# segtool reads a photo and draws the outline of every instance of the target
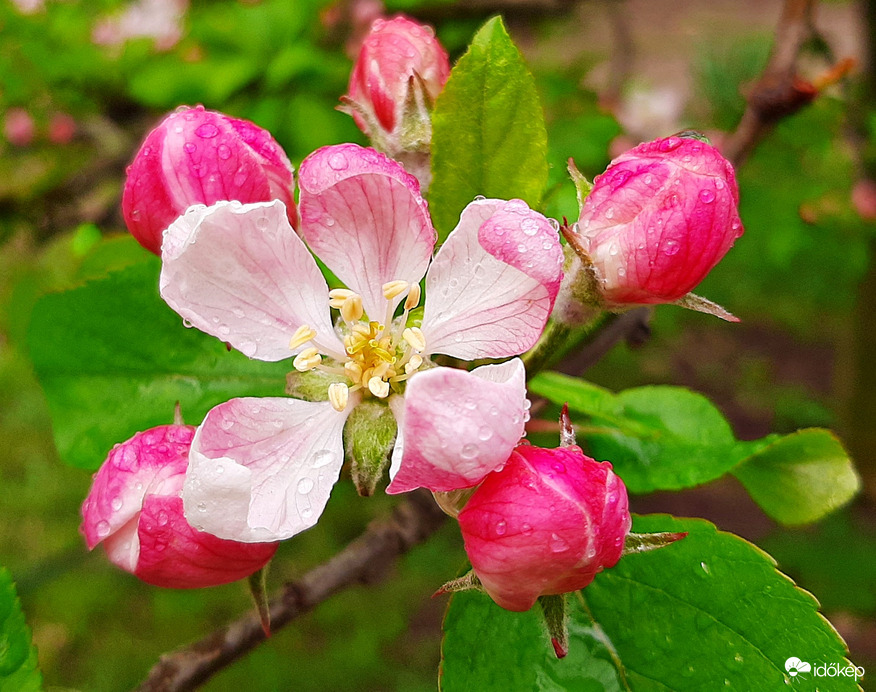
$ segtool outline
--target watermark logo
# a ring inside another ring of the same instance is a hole
[[[803,661],[796,657],[789,657],[785,663],[785,668],[791,677],[795,677],[800,673],[809,673],[811,670],[811,664]]]
[[[819,678],[828,677],[845,677],[854,678],[856,682],[864,676],[865,672],[864,668],[853,664],[843,665],[835,663],[829,663],[818,662],[814,664],[803,661],[797,657],[790,657],[785,662],[785,669],[792,680],[801,679],[804,674],[811,673],[813,677]]]

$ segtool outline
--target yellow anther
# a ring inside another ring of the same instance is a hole
[[[372,348],[372,354],[379,359],[384,362],[388,364],[392,364],[395,360],[391,353],[386,350],[379,347]]]
[[[311,347],[298,354],[293,361],[293,365],[295,369],[301,372],[305,372],[312,369],[321,362],[321,357],[317,348]]]
[[[423,359],[420,355],[414,354],[404,366],[404,370],[407,375],[411,374],[417,370],[423,362]]]
[[[341,315],[345,322],[358,322],[364,314],[364,312],[361,295],[355,294],[345,299],[340,308]]]
[[[420,284],[413,284],[404,304],[404,310],[410,310],[416,307],[420,301],[421,293]]]
[[[388,396],[390,389],[390,384],[379,377],[374,376],[369,379],[368,386],[369,391],[375,396],[379,398],[384,398]]]
[[[414,351],[421,352],[425,349],[426,345],[425,338],[420,328],[416,327],[405,328],[402,334],[403,339],[407,342]]]
[[[360,335],[365,337],[370,338],[372,334],[370,327],[366,325],[361,323],[356,323],[352,328],[352,333],[356,335]]]
[[[290,350],[293,350],[314,338],[318,334],[312,328],[305,324],[299,327],[294,333],[290,341],[289,346]]]
[[[352,296],[357,295],[355,292],[348,289],[334,289],[328,292],[330,300],[329,303],[330,307],[340,309],[345,301]]]
[[[337,382],[331,384],[328,388],[328,395],[330,403],[335,410],[341,412],[345,410],[349,399],[349,387],[343,383]]]
[[[410,285],[408,282],[401,280],[396,280],[383,284],[382,288],[384,297],[388,300],[391,300],[396,297],[407,291]]]
[[[363,373],[363,369],[361,365],[355,361],[347,361],[344,365],[344,369],[347,376],[354,383],[360,382]]]

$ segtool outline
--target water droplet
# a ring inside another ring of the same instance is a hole
[[[151,155],[152,151],[153,150],[149,147],[144,147],[141,152],[141,156],[147,157]]]
[[[220,159],[224,160],[228,160],[231,156],[231,152],[230,148],[226,145],[222,144],[217,149],[217,153]]]
[[[701,568],[706,575],[710,575],[711,573],[710,569],[707,563],[705,562],[701,562],[700,565]]]
[[[566,473],[566,468],[562,462],[556,461],[551,463],[551,468],[558,473]]]
[[[653,176],[651,174],[647,174],[644,179],[644,183],[647,185],[651,184],[653,180]]]
[[[167,513],[163,510],[158,513],[157,521],[160,526],[166,526],[169,520]]]
[[[256,221],[256,225],[258,229],[263,231],[266,230],[269,224],[269,219],[265,216],[260,216]]]
[[[613,207],[609,207],[606,211],[605,214],[605,218],[610,219],[614,217],[615,212]]]
[[[111,505],[111,506],[114,511],[119,511],[122,507],[123,502],[122,501],[120,497],[117,497],[112,500]]]
[[[314,454],[311,463],[311,468],[316,469],[321,468],[333,462],[335,455],[329,450],[320,450]]]
[[[230,430],[234,424],[234,420],[230,418],[223,418],[220,422],[220,427],[224,430]]]
[[[221,475],[224,473],[225,469],[226,468],[222,465],[218,465],[215,467],[215,471],[217,475]]]
[[[521,532],[525,535],[531,535],[533,530],[532,529],[531,525],[524,523],[521,527]]]
[[[555,553],[559,553],[567,551],[569,547],[568,543],[561,537],[557,533],[552,533],[549,543],[551,551]]]
[[[138,491],[138,492],[143,490],[143,484],[140,482],[139,482],[135,484],[135,490]]]
[[[723,190],[725,186],[724,180],[718,179],[715,182],[715,186],[717,190]]]
[[[243,339],[238,346],[238,350],[248,357],[252,358],[255,354],[257,350],[257,345],[254,341],[247,339]],[[254,408],[254,413],[256,412]]]
[[[668,240],[665,244],[664,253],[668,256],[672,256],[678,253],[680,247],[677,240]]]
[[[491,407],[490,411],[490,415],[495,417],[499,416],[500,412],[499,409],[494,406],[495,407]]]
[[[553,218],[548,218],[548,222],[554,232],[559,232],[560,228],[560,224],[557,220]]]
[[[495,532],[497,536],[502,536],[506,533],[507,529],[507,524],[505,520],[499,520],[495,526]]]
[[[517,245],[517,249],[519,253],[523,254],[527,251],[527,247],[525,243],[521,243]]]
[[[485,196],[481,195],[476,195],[474,199],[476,201],[483,201],[487,198]]]
[[[222,324],[218,326],[217,330],[221,336],[225,337],[229,335],[231,330],[230,329],[227,325]]]
[[[682,141],[681,139],[674,137],[669,137],[660,142],[659,147],[660,151],[665,152],[672,151],[676,149],[681,145]]]
[[[461,454],[462,459],[471,460],[478,456],[478,446],[473,443],[468,443],[462,447]]]
[[[329,165],[333,170],[338,171],[344,170],[348,168],[348,162],[346,156],[342,153],[338,152],[331,155],[328,161]]]
[[[609,249],[609,255],[613,256],[617,256],[619,252],[619,248],[616,244],[612,244]]]
[[[591,559],[595,557],[596,553],[596,548],[592,546],[587,549],[585,555],[587,559]]]
[[[184,150],[189,153],[193,153],[197,150],[197,146],[194,143],[188,142],[184,144]]]
[[[109,535],[111,528],[107,521],[100,521],[96,527],[97,534],[99,538],[104,538]]]
[[[493,432],[491,428],[487,426],[481,426],[478,432],[478,438],[482,441],[487,441],[493,436]]]
[[[734,661],[737,663],[742,664],[744,661],[744,657],[739,653],[737,653],[734,657]]]
[[[193,326],[192,322],[187,319],[184,318],[183,320],[183,324],[185,328],[192,328]]]
[[[617,275],[620,277],[624,277],[626,273],[626,269],[622,267],[619,267],[617,271]]]
[[[209,139],[218,135],[219,131],[218,127],[212,123],[204,123],[194,130],[196,135],[204,139]]]
[[[538,225],[535,219],[531,218],[526,218],[521,224],[521,228],[524,234],[528,236],[535,235],[538,231]]]
[[[715,199],[715,194],[712,190],[704,189],[699,192],[699,200],[705,204],[711,204]]]
[[[297,485],[297,490],[299,494],[305,495],[309,493],[313,490],[314,486],[314,481],[307,477],[303,477],[305,478],[300,479]]]

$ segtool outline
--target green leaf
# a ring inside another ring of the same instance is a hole
[[[675,690],[769,690],[792,689],[783,663],[794,656],[812,664],[848,665],[844,643],[828,622],[818,613],[816,600],[775,569],[775,561],[756,547],[701,520],[680,520],[663,514],[634,518],[635,532],[689,532],[687,538],[662,550],[627,556],[615,567],[598,575],[592,584],[570,599],[570,651],[566,659],[556,660],[535,608],[523,614],[504,611],[483,595],[472,592],[454,594],[447,614],[442,652],[443,692],[468,689],[594,690],[644,692]],[[818,689],[834,691],[858,690],[853,677],[816,678]],[[803,674],[795,680],[814,690],[812,674]]]
[[[25,622],[10,574],[5,568],[0,568],[0,692],[35,692],[42,689],[41,675],[37,666],[37,652],[31,641],[31,634]]]
[[[783,437],[757,451],[733,470],[733,475],[739,479],[758,504],[769,509],[770,515],[785,524],[794,525],[816,521],[829,512],[846,504],[860,489],[860,479],[840,441],[829,431],[820,429],[806,429]]]
[[[71,465],[94,470],[102,463],[112,445],[130,438],[135,432],[172,421],[174,403],[179,400],[187,423],[199,423],[210,408],[235,396],[283,396],[287,364],[252,361],[236,351],[229,352],[221,341],[193,329],[184,329],[180,318],[159,298],[157,287],[159,265],[158,259],[132,266],[68,292],[43,296],[35,307],[28,338],[32,361],[49,403],[56,444],[62,458]]]
[[[455,66],[433,112],[432,162],[433,178],[429,194],[432,217],[442,239],[455,227],[464,207],[479,195],[502,199],[521,198],[534,207],[540,203],[547,179],[547,138],[543,114],[533,78],[500,18],[496,17],[488,21],[476,34],[468,51]]]
[[[540,374],[529,383],[531,391],[559,404],[568,402],[571,412],[590,417],[590,424],[579,427],[579,436],[586,440],[590,452],[596,459],[609,460],[632,493],[682,489],[705,483],[733,471],[765,512],[780,522],[794,524],[814,521],[849,501],[859,489],[859,480],[851,461],[842,446],[830,432],[822,429],[807,429],[784,437],[772,436],[751,442],[738,442],[725,418],[706,397],[680,387],[652,386],[629,389],[616,394],[580,379],[550,372]]]

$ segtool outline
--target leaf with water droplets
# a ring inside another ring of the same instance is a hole
[[[159,261],[153,258],[65,293],[47,295],[37,303],[29,334],[30,354],[49,403],[56,443],[63,460],[76,467],[97,469],[114,443],[130,438],[136,432],[172,421],[174,402],[179,401],[190,423],[198,423],[210,408],[235,396],[278,396],[284,393],[287,364],[256,362],[235,351],[228,352],[223,343],[195,329],[184,329],[178,316],[161,300],[157,292]]]
[[[688,538],[659,551],[624,556],[616,567],[601,572],[590,586],[568,598],[569,632],[568,657],[558,662],[548,640],[538,607],[524,613],[505,612],[482,593],[454,593],[445,619],[441,671],[442,692],[473,689],[593,690],[639,692],[674,690],[779,690],[786,686],[785,660],[794,655],[805,661],[847,666],[845,645],[831,625],[818,613],[816,600],[775,569],[775,562],[757,547],[702,520],[682,520],[664,515],[634,517],[635,532],[688,532]],[[858,689],[853,677],[819,679],[820,688],[838,692]]]
[[[433,222],[442,240],[454,228],[464,207],[479,195],[491,198],[509,199],[521,198],[535,208],[540,201],[548,177],[547,138],[544,117],[533,78],[499,17],[488,21],[474,37],[470,48],[454,68],[433,112],[432,162],[433,178],[429,194]]]
[[[41,676],[37,666],[37,652],[31,641],[31,634],[23,615],[10,574],[6,569],[0,567],[0,689],[4,692],[37,692],[42,689]]]

